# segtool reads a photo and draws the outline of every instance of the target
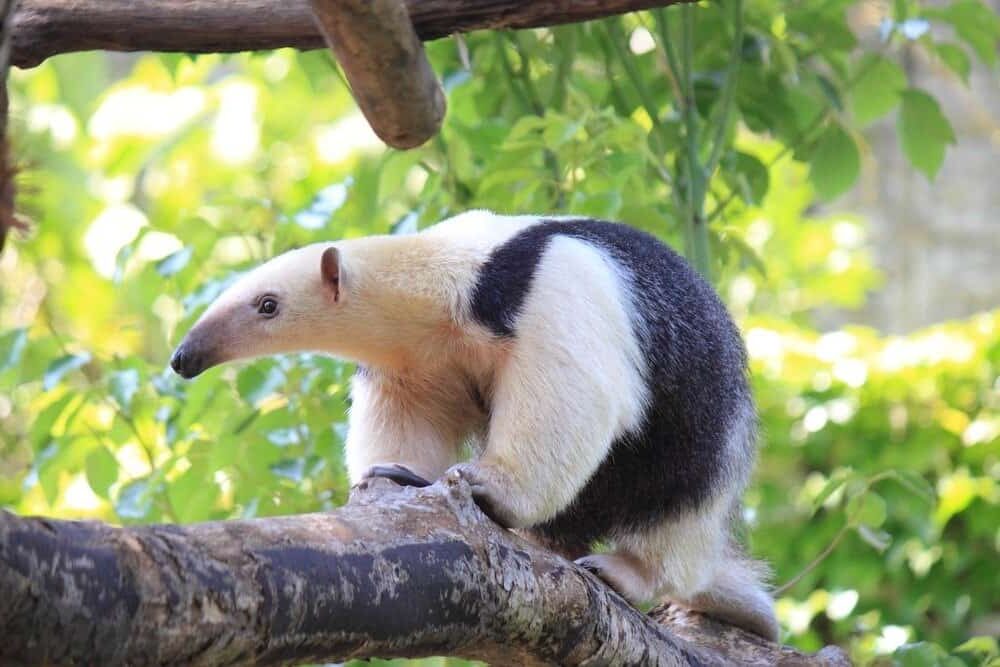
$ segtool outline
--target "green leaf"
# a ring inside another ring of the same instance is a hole
[[[757,204],[762,202],[768,191],[770,181],[768,169],[756,156],[742,152],[735,152],[730,163],[730,174],[735,177],[737,187],[744,201]]]
[[[174,275],[182,270],[189,262],[192,257],[193,252],[190,246],[185,247],[173,253],[162,259],[155,264],[155,269],[161,276],[166,277]]]
[[[968,85],[971,69],[971,65],[969,57],[963,48],[955,44],[947,42],[939,42],[934,45],[934,50],[942,62],[951,70],[960,77],[965,84]]]
[[[936,495],[934,489],[928,481],[921,475],[911,470],[903,469],[893,471],[893,477],[909,491],[929,504],[933,505],[936,499]]]
[[[906,644],[898,648],[893,654],[894,661],[893,665],[900,667],[964,667],[964,663],[957,657],[948,655],[944,649],[935,644],[927,642],[919,642],[911,644]]]
[[[831,124],[819,139],[817,144],[810,157],[810,178],[814,185],[820,198],[828,200],[846,192],[855,182],[860,172],[860,155],[854,139],[838,124]]]
[[[50,439],[52,428],[69,406],[79,395],[72,392],[67,393],[43,409],[34,420],[31,426],[31,439],[36,448],[46,445]]]
[[[19,364],[28,339],[27,328],[18,328],[7,332],[0,336],[0,373]]]
[[[893,110],[899,104],[901,92],[907,88],[907,76],[897,63],[878,55],[869,55],[861,59],[857,66],[857,71],[862,72],[851,89],[851,108],[855,118],[861,126],[865,126]]]
[[[140,378],[139,372],[134,369],[127,369],[112,374],[109,383],[109,391],[111,395],[126,414],[130,414],[132,401],[139,388]]]
[[[955,143],[955,137],[951,124],[943,114],[936,100],[925,92],[915,89],[908,89],[902,93],[902,110],[897,127],[904,152],[913,166],[930,178],[935,176],[943,163],[946,146]]]
[[[92,357],[88,352],[66,355],[61,357],[50,363],[44,374],[43,383],[43,390],[48,391],[58,384],[65,374],[80,368],[89,362]]]
[[[237,390],[244,401],[255,407],[264,399],[274,393],[276,389],[284,383],[285,377],[280,368],[274,363],[267,364],[266,370],[262,368],[263,363],[257,363],[242,369],[237,376]]]
[[[1000,38],[1000,17],[980,0],[958,0],[944,9],[926,9],[926,16],[939,19],[951,24],[957,33],[976,53],[981,60],[992,67],[996,62],[996,53],[997,43]]]
[[[116,482],[118,477],[118,462],[105,446],[98,446],[86,459],[85,468],[87,480],[94,493],[105,498],[109,498],[109,487]]]
[[[887,506],[885,500],[876,492],[869,490],[849,500],[846,511],[855,525],[864,525],[874,528],[878,528],[884,523],[887,516]]]
[[[960,652],[973,653],[985,657],[992,657],[1000,653],[1000,645],[997,638],[986,636],[977,636],[970,639],[954,648],[956,652]]]
[[[829,497],[851,480],[855,478],[855,473],[851,470],[839,469],[829,478],[812,503],[813,507],[813,514],[820,509]]]
[[[719,234],[719,242],[736,250],[739,255],[741,260],[751,267],[765,279],[767,276],[767,268],[765,263],[755,248],[749,245],[743,237],[740,231],[729,228],[722,230],[725,234]]]
[[[64,448],[69,444],[65,442],[53,442],[39,453],[35,463],[35,468],[38,482],[42,489],[48,503],[52,505],[57,501],[59,494],[61,467],[58,460],[64,452]]]
[[[219,487],[211,477],[211,471],[204,465],[195,465],[178,478],[171,482],[167,489],[171,502],[172,507],[177,511],[179,521],[186,523],[210,518],[214,506],[219,494]]]

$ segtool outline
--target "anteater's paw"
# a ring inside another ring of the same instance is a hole
[[[380,464],[370,467],[362,476],[362,480],[380,477],[388,479],[402,486],[427,487],[432,483],[401,464]]]
[[[518,528],[527,525],[520,519],[524,516],[516,503],[517,491],[510,483],[506,474],[493,467],[475,462],[468,462],[455,465],[446,473],[448,477],[458,476],[470,485],[473,498],[481,510],[496,523],[506,528]]]
[[[594,574],[620,595],[630,602],[636,604],[650,600],[654,597],[655,591],[645,567],[636,559],[629,555],[614,553],[593,554],[577,559],[575,563]]]

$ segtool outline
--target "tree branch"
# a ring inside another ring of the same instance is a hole
[[[834,648],[813,656],[802,655],[676,608],[662,607],[648,617],[633,609],[588,572],[497,527],[476,508],[465,481],[448,479],[425,489],[401,489],[384,479],[360,486],[346,507],[330,513],[176,526],[113,527],[102,523],[23,518],[2,511],[0,519],[0,664],[203,665],[257,664],[268,665],[334,661],[365,657],[456,655],[500,665],[602,665],[769,664],[848,665],[846,657]]]
[[[403,0],[310,0],[316,20],[328,44],[343,68],[355,99],[375,133],[386,143],[394,147],[404,149],[420,145],[436,133],[444,117],[446,103],[444,93],[425,54],[422,44],[414,31]]]
[[[12,63],[19,67],[33,67],[55,54],[85,50],[137,51],[230,52],[290,47],[301,49],[323,48],[324,42],[314,22],[308,0],[21,0],[14,17]],[[415,33],[424,41],[478,29],[525,28],[567,24],[691,0],[485,0],[408,0],[407,5]]]

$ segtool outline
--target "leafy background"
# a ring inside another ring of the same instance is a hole
[[[929,179],[937,172],[955,135],[934,97],[910,84],[901,60],[916,49],[967,80],[972,62],[995,66],[1000,19],[980,0],[890,2],[871,39],[860,39],[847,17],[864,2],[727,1],[546,30],[480,33],[431,43],[429,53],[448,93],[449,113],[442,133],[417,151],[387,151],[371,136],[327,53],[288,51],[222,56],[72,54],[12,75],[14,138],[24,163],[22,206],[36,221],[32,235],[8,244],[0,263],[0,504],[19,513],[98,518],[118,523],[183,522],[304,512],[343,504],[348,489],[341,457],[350,366],[317,355],[294,355],[215,369],[193,382],[182,382],[165,367],[171,349],[205,306],[241,271],[277,252],[316,240],[413,231],[466,208],[585,214],[620,220],[649,230],[687,253],[714,281],[745,331],[764,434],[757,479],[746,500],[747,541],[774,569],[784,641],[810,651],[832,642],[847,648],[858,662],[908,665],[999,664],[1000,606],[1000,310],[901,336],[885,336],[859,325],[819,326],[832,308],[845,323],[884,279],[873,267],[865,220],[832,201],[852,187],[868,149],[862,129],[885,117],[897,125],[900,151]]]

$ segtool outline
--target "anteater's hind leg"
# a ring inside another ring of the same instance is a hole
[[[646,602],[666,596],[688,607],[732,624],[771,640],[778,639],[778,627],[772,601],[761,581],[762,569],[745,558],[729,537],[729,514],[710,507],[663,523],[651,529],[618,537],[612,553],[587,555],[576,562],[593,572],[632,603]]]

